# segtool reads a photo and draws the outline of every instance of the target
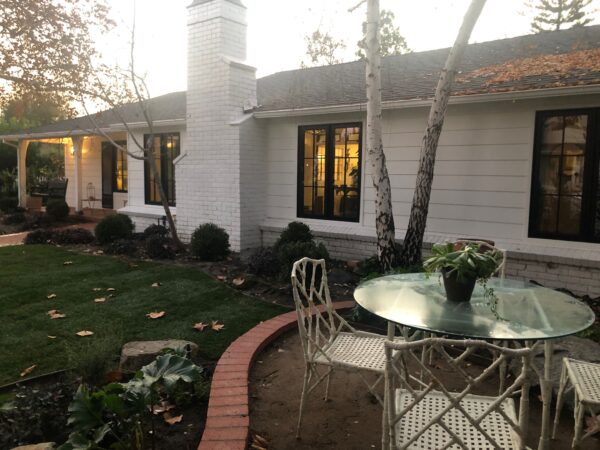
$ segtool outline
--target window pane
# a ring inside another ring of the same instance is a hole
[[[348,127],[346,128],[335,128],[335,135],[334,177],[333,184],[334,194],[333,215],[337,218],[349,218],[354,219],[358,218],[359,212],[359,196],[357,188],[359,184],[359,158],[358,160],[360,134],[358,127]]]
[[[557,194],[558,190],[559,170],[560,158],[556,157],[542,157],[540,163],[540,172],[539,181],[540,185],[539,187],[542,193],[551,194]]]
[[[550,195],[546,195],[541,197],[541,215],[539,223],[539,231],[543,233],[555,233],[557,229],[556,225],[558,209],[558,196]]]
[[[572,116],[566,116],[564,119],[565,126],[564,139],[564,144],[586,144],[587,123],[587,119],[588,119],[586,115],[574,115]]]
[[[323,129],[304,130],[304,155],[302,181],[303,183],[303,212],[308,215],[314,215],[323,216],[325,213],[325,195],[326,173],[326,159],[327,131]]]
[[[157,173],[161,179],[163,189],[171,206],[175,206],[175,170],[173,162],[176,157],[180,154],[180,142],[179,133],[171,133],[167,134],[160,134],[154,135],[153,144],[153,157]],[[145,167],[145,177],[146,181],[147,197],[146,201],[149,203],[161,203],[160,192],[160,187],[157,180],[151,173],[150,164],[146,162]],[[148,139],[147,135],[144,139]]]
[[[577,235],[580,231],[581,205],[581,196],[573,196],[571,197],[561,197],[560,201],[559,210],[558,232],[567,235]]]
[[[581,195],[583,187],[583,170],[584,156],[566,156],[563,158],[561,178],[561,194],[574,194]]]
[[[304,189],[304,213],[312,215],[324,215],[325,211],[325,188],[308,187]]]

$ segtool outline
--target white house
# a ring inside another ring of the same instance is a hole
[[[283,72],[255,80],[255,69],[246,64],[246,10],[240,0],[195,0],[189,7],[188,32],[188,90],[151,99],[150,108],[155,127],[160,170],[173,207],[179,233],[185,240],[201,222],[215,222],[228,230],[234,251],[243,251],[271,243],[288,222],[299,219],[310,225],[334,257],[357,259],[375,254],[373,189],[364,151],[366,107],[363,61]],[[463,237],[491,239],[509,252],[508,275],[530,278],[547,285],[562,286],[582,294],[600,295],[600,25],[469,45],[464,58],[440,141],[426,237],[428,243]],[[0,137],[19,141],[20,199],[25,203],[25,158],[28,142],[43,140],[64,142],[69,204],[78,210],[85,206],[111,208],[132,217],[140,230],[164,216],[152,181],[142,161],[124,157],[100,137],[89,135],[90,119],[84,117]],[[393,191],[393,204],[398,238],[402,238],[408,220],[421,142],[432,94],[449,49],[445,49],[383,58],[384,144]],[[130,105],[122,112],[135,136],[128,135],[119,119],[109,111],[97,117],[104,130],[134,149],[132,137],[142,138],[148,130],[137,105]],[[96,200],[89,198],[89,188],[93,186]]]

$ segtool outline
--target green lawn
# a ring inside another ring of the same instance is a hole
[[[195,269],[160,263],[139,262],[137,267],[133,267],[125,261],[111,257],[80,254],[49,246],[20,246],[0,248],[0,385],[18,380],[20,372],[31,365],[37,364],[32,376],[63,369],[67,366],[67,348],[86,339],[102,339],[112,335],[122,336],[124,341],[174,338],[185,339],[198,343],[201,354],[210,359],[217,359],[231,342],[259,322],[286,311],[281,307],[261,302],[243,295]],[[207,329],[200,333],[191,328],[197,322],[209,322],[216,319],[226,325],[220,333]],[[104,303],[95,303],[94,299],[111,293],[92,291],[96,287],[116,289],[114,298]],[[46,313],[53,308],[68,316],[63,319],[51,320]],[[165,310],[166,314],[163,318],[152,320],[145,317],[148,312]],[[81,330],[91,330],[95,335],[88,337],[79,337],[75,333]],[[46,299],[48,294],[57,294],[56,299]],[[162,283],[158,289],[150,286],[156,282]],[[72,265],[62,265],[66,261],[72,261]]]

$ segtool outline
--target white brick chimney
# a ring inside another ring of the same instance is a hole
[[[260,217],[254,208],[241,207],[249,200],[242,191],[240,181],[244,179],[250,182],[243,187],[260,194],[261,188],[253,186],[254,181],[241,161],[249,158],[254,159],[253,152],[263,150],[253,144],[263,138],[253,118],[244,114],[244,104],[256,104],[256,84],[255,69],[244,64],[246,56],[246,9],[240,0],[196,0],[189,6],[188,33],[187,141],[182,156],[176,166],[177,206],[177,227],[183,238],[187,238],[199,224],[210,222],[217,223],[229,232],[232,249],[238,251],[258,244],[258,221]],[[243,150],[245,134],[249,134],[248,139],[252,144],[252,149]],[[245,218],[242,209],[250,211],[251,220]]]

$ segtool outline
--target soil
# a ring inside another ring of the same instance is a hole
[[[259,355],[250,375],[250,421],[251,433],[267,440],[269,450],[307,449],[325,449],[362,450],[381,447],[381,427],[382,409],[378,402],[369,394],[359,375],[339,371],[335,373],[331,380],[329,401],[323,402],[324,384],[307,397],[302,429],[302,440],[296,440],[295,435],[304,366],[298,331],[292,331],[280,338]],[[551,450],[570,449],[573,430],[573,415],[565,408],[561,417],[557,440],[551,441]],[[530,430],[527,444],[532,448],[536,448],[540,430],[541,404],[538,398],[539,392],[532,389],[530,400]],[[583,441],[582,450],[597,450],[600,446],[600,435]],[[452,378],[445,374],[445,381],[452,383]]]

